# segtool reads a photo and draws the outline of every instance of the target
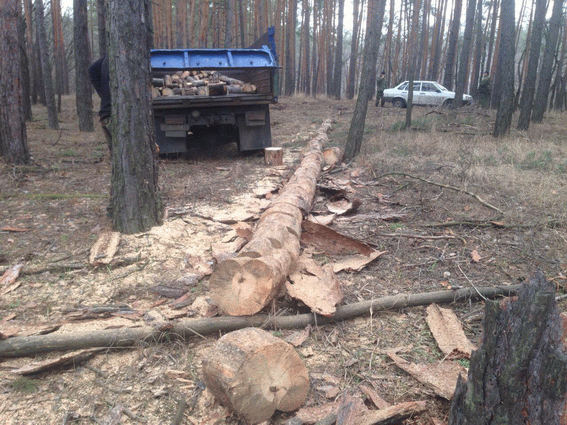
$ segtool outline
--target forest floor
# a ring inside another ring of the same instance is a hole
[[[34,121],[28,124],[28,142],[34,160],[27,166],[10,166],[0,161],[0,273],[14,265],[24,264],[16,282],[0,287],[0,337],[51,332],[74,332],[140,325],[157,313],[167,320],[213,314],[202,302],[208,295],[208,274],[215,264],[214,255],[237,236],[229,220],[255,223],[266,201],[258,188],[279,188],[298,163],[300,151],[325,119],[333,118],[329,146],[344,147],[355,102],[302,97],[284,98],[271,108],[273,144],[284,148],[284,167],[268,167],[260,154],[238,155],[233,145],[220,149],[212,157],[196,151],[184,157],[159,159],[160,188],[168,214],[163,225],[142,234],[122,236],[113,262],[105,266],[88,265],[90,248],[112,224],[106,215],[110,177],[109,155],[101,132],[80,134],[74,112],[74,97],[64,97],[59,131],[48,130],[45,110],[34,107]],[[470,106],[458,111],[414,107],[414,131],[399,131],[406,111],[388,106],[379,109],[370,103],[361,153],[352,164],[336,166],[323,172],[320,185],[342,187],[350,198],[362,201],[356,212],[336,217],[329,227],[387,253],[358,272],[339,272],[346,304],[385,296],[522,283],[539,269],[558,286],[558,295],[565,293],[567,270],[567,120],[560,113],[550,112],[543,123],[499,140],[490,135],[495,113]],[[201,361],[219,335],[159,343],[141,343],[129,349],[106,349],[72,365],[23,376],[11,371],[37,361],[59,357],[61,352],[0,361],[0,415],[3,424],[120,423],[170,424],[181,398],[189,402],[182,424],[238,423],[201,386]],[[375,408],[363,389],[369,386],[389,404],[419,400],[427,402],[427,412],[406,420],[405,424],[432,424],[446,421],[450,404],[396,366],[385,351],[395,349],[402,358],[417,364],[433,365],[444,357],[431,336],[424,306],[378,312],[366,317],[311,328],[297,348],[310,373],[311,389],[304,407],[320,407],[339,402],[344,393],[362,399],[368,408]],[[483,303],[464,302],[448,305],[462,321],[467,336],[476,344],[481,339]],[[292,299],[281,298],[270,309],[270,314],[291,314],[307,310]],[[329,198],[319,190],[311,213],[328,215]],[[342,257],[310,249],[311,255],[322,263],[333,263]],[[281,424],[293,415],[277,412],[270,423]],[[284,339],[296,334],[294,330],[273,331]],[[171,303],[185,293],[189,296],[185,304]],[[469,194],[473,193],[490,205],[482,204]]]

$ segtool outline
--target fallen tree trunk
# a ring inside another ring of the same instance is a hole
[[[438,291],[438,292],[389,296],[369,301],[364,301],[339,307],[332,318],[315,315],[310,313],[291,316],[278,316],[260,315],[240,317],[225,316],[201,319],[185,319],[174,322],[166,331],[146,326],[142,327],[73,332],[10,338],[0,341],[0,358],[29,356],[52,351],[67,351],[95,347],[131,347],[142,341],[157,341],[206,335],[221,332],[228,332],[247,327],[259,327],[273,329],[285,329],[302,328],[308,325],[321,325],[349,319],[383,310],[404,308],[434,303],[438,304],[469,300],[474,300],[515,295],[522,285],[507,286]]]
[[[263,330],[252,328],[247,328],[222,336],[209,351],[203,363],[203,379],[207,387],[221,403],[251,425],[266,421],[278,410],[286,412],[295,410],[303,404],[309,391],[309,379],[307,370],[301,359],[291,345]]]
[[[330,121],[325,121],[316,136],[311,139],[304,153],[300,165],[282,190],[280,195],[272,201],[270,208],[263,213],[251,241],[243,248],[236,258],[232,258],[220,263],[209,279],[209,285],[212,301],[224,312],[233,316],[252,315],[263,309],[280,291],[287,277],[292,271],[300,252],[301,221],[311,208],[322,163],[322,146],[327,140],[326,134],[330,127]]]
[[[491,302],[486,303],[483,325],[483,340],[480,348],[472,353],[467,381],[459,377],[454,395],[448,425],[525,424],[565,425],[564,407],[567,390],[567,351],[563,345],[563,326],[555,301],[554,285],[548,283],[542,273],[537,273],[516,297],[507,299],[499,303]]]

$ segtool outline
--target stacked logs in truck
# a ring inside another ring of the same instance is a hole
[[[255,85],[233,78],[223,75],[215,71],[187,71],[179,71],[172,75],[166,75],[162,78],[152,78],[152,98],[164,96],[219,96],[233,94],[247,94],[256,93],[257,89]]]

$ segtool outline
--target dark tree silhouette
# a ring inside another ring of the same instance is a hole
[[[515,44],[515,25],[514,14],[515,4],[514,0],[501,0],[501,31],[498,61],[498,72],[501,84],[500,89],[500,96],[498,104],[498,108],[493,133],[494,137],[501,137],[508,133],[510,129],[514,105],[514,66]]]
[[[532,118],[533,122],[538,123],[542,121],[546,109],[553,69],[554,56],[561,27],[562,16],[563,0],[555,0],[549,26],[549,30],[547,34],[545,48],[542,62],[542,66],[539,77],[539,81],[532,113]]]
[[[354,159],[359,153],[361,148],[369,97],[374,85],[371,70],[375,67],[386,1],[384,0],[368,0],[368,21],[363,60],[362,72],[358,96],[345,147],[344,160],[348,162]]]
[[[23,106],[21,78],[21,70],[19,32],[20,6],[19,0],[3,0],[0,4],[0,45],[0,99],[0,154],[8,163],[17,164],[27,163],[30,158],[27,146],[27,138]]]
[[[88,71],[91,61],[90,47],[88,29],[87,0],[74,0],[73,8],[74,20],[74,37],[75,69],[76,105],[79,122],[79,127],[80,131],[92,132],[94,129],[92,111],[93,107],[92,98],[92,88],[89,77]]]
[[[157,184],[157,153],[156,149],[150,87],[150,54],[151,36],[150,17],[151,5],[150,0],[133,0],[126,2],[119,0],[109,0],[109,47],[108,56],[112,102],[111,132],[113,137],[112,146],[112,193],[113,229],[125,233],[135,233],[147,230],[162,221],[162,206]]]

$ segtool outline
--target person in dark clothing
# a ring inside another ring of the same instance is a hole
[[[103,56],[93,63],[89,68],[89,76],[92,84],[101,100],[99,114],[100,124],[110,149],[111,149],[111,145],[112,137],[108,127],[109,127],[111,115],[111,98],[109,78],[109,69],[107,57]]]
[[[92,64],[89,68],[89,76],[92,84],[95,90],[101,99],[99,112],[100,124],[108,145],[111,156],[112,158],[112,136],[109,128],[111,117],[111,97],[109,77],[109,69],[107,57],[103,56]],[[112,205],[113,189],[111,184],[110,191],[110,204],[106,207],[108,217],[112,218],[113,209]]]
[[[376,94],[376,100],[375,105],[377,108],[379,101],[382,108],[384,105],[383,94],[384,96],[384,91],[386,88],[386,79],[385,77],[386,75],[384,71],[382,71],[379,78],[377,79]]]
[[[479,104],[484,108],[488,108],[490,105],[490,97],[491,93],[490,86],[490,79],[488,71],[485,71],[482,77],[477,90],[477,94],[479,99]]]

